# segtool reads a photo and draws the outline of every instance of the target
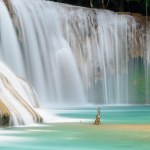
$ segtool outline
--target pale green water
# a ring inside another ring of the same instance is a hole
[[[126,123],[130,124],[133,123],[142,124],[146,124],[150,123],[150,107],[118,107],[114,108],[110,107],[101,108],[101,112],[102,126],[94,126],[89,123],[80,123],[72,124],[74,123],[62,124],[53,124],[42,126],[34,127],[2,128],[0,130],[0,150],[82,150],[125,150],[129,149],[134,150],[149,150],[150,146],[150,129],[144,130],[137,129],[135,130],[129,129],[129,130],[122,128],[121,129],[105,127],[109,124],[116,124],[116,123],[120,124]],[[86,118],[94,119],[96,111],[92,108],[88,108],[84,109],[83,108],[77,109],[77,111],[67,110],[62,111],[58,110],[59,114],[66,116]]]

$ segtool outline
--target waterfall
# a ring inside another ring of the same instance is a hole
[[[103,10],[91,9],[73,6],[51,2],[43,0],[10,0],[14,12],[7,11],[5,6],[0,1],[1,13],[1,21],[0,32],[1,36],[0,43],[1,48],[0,55],[2,60],[17,74],[30,81],[38,94],[40,107],[44,107],[49,105],[78,105],[91,103],[94,104],[114,104],[149,103],[149,96],[144,93],[144,100],[140,101],[139,95],[137,95],[139,86],[135,77],[139,79],[140,70],[140,65],[142,65],[144,69],[143,71],[144,77],[142,88],[148,89],[149,86],[147,82],[149,71],[147,63],[148,63],[148,55],[146,55],[145,40],[144,34],[142,27],[138,29],[138,24],[135,19],[135,18],[130,15],[120,14],[107,10]],[[9,39],[10,44],[7,44],[7,39]],[[13,18],[11,22],[10,16]],[[14,26],[11,24],[13,20]],[[132,99],[139,99],[137,101]],[[6,26],[7,23],[10,27]]]
[[[20,45],[23,59],[21,61],[25,67],[24,71],[26,72],[25,76],[32,84],[37,92],[39,96],[41,106],[42,105],[47,105],[48,101],[52,103],[65,104],[80,104],[85,103],[85,95],[80,75],[73,55],[69,45],[63,36],[58,14],[55,8],[48,7],[46,2],[41,0],[35,1],[36,0],[30,1],[26,1],[14,0],[12,1],[15,11],[16,15],[19,21],[19,29],[18,34],[21,34],[21,40]]]
[[[78,66],[83,82],[87,97],[88,97],[88,102],[92,103],[109,104],[126,104],[147,103],[145,97],[150,98],[148,92],[146,92],[145,86],[149,86],[147,80],[148,82],[148,76],[145,77],[146,71],[147,58],[145,57],[146,47],[144,25],[136,21],[136,17],[131,16],[131,15],[115,13],[111,11],[107,10],[103,10],[91,9],[48,2],[49,7],[52,7],[53,4],[55,9],[56,8],[61,20],[62,30],[65,38],[69,43],[72,50]],[[144,79],[140,79],[139,75],[145,78]],[[141,72],[141,65],[143,69],[144,68]],[[140,90],[137,88],[141,88]]]
[[[21,55],[21,50],[19,46],[19,44],[15,30],[15,29],[12,23],[11,19],[9,15],[9,13],[6,7],[2,1],[0,1],[0,60],[1,60],[7,64],[7,65],[11,67],[12,70],[15,70],[16,74],[18,74],[22,76],[24,76],[24,65],[22,61],[23,57],[22,53]]]

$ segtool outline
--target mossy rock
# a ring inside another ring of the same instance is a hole
[[[10,116],[7,114],[2,114],[0,118],[0,126],[9,126]]]
[[[9,126],[10,117],[10,113],[6,105],[0,100],[0,126]]]

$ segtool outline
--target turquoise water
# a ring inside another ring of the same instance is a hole
[[[106,107],[102,106],[100,110],[101,114],[101,122],[105,124],[107,123],[116,124],[125,124],[123,123],[130,124],[150,124],[150,106],[126,106]],[[62,110],[58,113],[57,114],[61,116],[69,117],[74,118],[81,118],[82,121],[82,118],[91,119],[95,119],[96,113],[97,113],[96,108],[90,107],[88,108],[72,108],[69,110],[68,108],[63,110],[61,109]]]
[[[134,150],[138,150],[145,149],[149,150],[150,144],[149,139],[150,141],[150,128],[143,129],[144,126],[142,124],[150,124],[150,107],[146,106],[142,107],[101,107],[101,117],[102,125],[98,126],[95,126],[91,124],[94,121],[96,112],[95,108],[85,108],[59,109],[55,110],[60,116],[77,117],[81,119],[86,118],[92,120],[89,122],[73,123],[49,124],[30,127],[18,127],[0,128],[0,150],[82,150],[125,150],[129,149]],[[127,126],[125,129],[122,125],[118,126],[116,125],[123,124],[133,124],[133,127],[131,128]],[[137,123],[140,126],[136,127]]]

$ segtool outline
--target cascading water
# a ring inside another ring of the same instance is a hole
[[[8,122],[12,125],[25,124],[31,124],[35,122],[38,122],[38,118],[39,118],[43,119],[34,111],[33,107],[35,106],[30,103],[33,101],[33,93],[29,96],[27,91],[25,90],[31,90],[31,88],[27,88],[27,85],[25,85],[24,81],[18,81],[17,77],[10,71],[8,70],[6,66],[1,63],[0,64],[0,101],[5,104],[8,109],[10,112],[10,122]],[[0,1],[0,53],[0,59],[2,60],[13,69],[16,73],[21,75],[22,77],[24,74],[24,66],[22,62],[22,57],[16,33],[7,9],[2,1]],[[20,85],[22,84],[20,82],[24,83],[24,85]]]
[[[24,71],[24,64],[22,63],[23,55],[22,56],[18,41],[17,36],[8,11],[6,7],[2,1],[0,1],[0,59],[5,62],[8,66],[10,66],[12,70],[15,70],[16,74],[18,74],[22,76],[24,76],[25,72]]]
[[[32,124],[36,122],[42,122],[42,117],[34,110],[35,106],[36,108],[38,107],[38,103],[36,100],[36,98],[34,92],[29,84],[24,80],[15,76],[3,63],[0,63],[0,101],[2,101],[4,105],[5,104],[9,111],[10,119],[10,125],[19,125]]]
[[[8,3],[12,4],[8,1],[5,1],[6,5],[4,5],[3,1],[0,1],[1,14],[0,17],[1,21],[0,22],[0,47],[1,49],[0,54],[1,60],[7,64],[13,71],[19,75],[31,80],[33,84],[36,88],[42,100],[41,105],[46,105],[44,99],[50,99],[52,103],[54,100],[61,104],[65,99],[67,103],[85,103],[85,97],[82,85],[80,76],[71,50],[68,44],[63,37],[59,23],[59,19],[51,19],[47,20],[42,17],[44,16],[39,16],[38,10],[42,11],[41,7],[45,8],[44,17],[47,17],[48,13],[52,15],[58,15],[55,11],[48,9],[44,6],[43,1],[38,1],[37,5],[34,1],[29,4],[24,1],[14,1],[14,5],[16,9],[16,13],[19,12],[19,9],[22,9],[15,21],[10,19],[9,13],[6,7]],[[30,85],[24,80],[15,76],[4,64],[0,64],[0,83],[1,93],[0,98],[3,109],[9,113],[10,117],[10,124],[16,125],[31,124],[37,122],[50,121],[51,117],[42,111],[34,108],[37,107],[35,101],[35,97],[34,92]],[[15,24],[18,18],[19,20],[20,26],[17,28],[21,29],[22,39],[22,43],[19,43],[20,39],[16,39],[19,34],[19,30],[17,34],[11,21]],[[48,28],[49,24],[51,26],[55,26],[53,32]],[[32,27],[28,31],[28,26]],[[20,13],[22,17],[19,18]],[[29,14],[26,12],[31,11]],[[22,10],[24,4],[25,6]]]
[[[60,4],[43,0],[34,0],[30,1],[24,0],[11,0],[14,15],[17,19],[13,21],[17,32],[17,36],[5,6],[1,3],[4,12],[1,18],[1,27],[3,30],[1,33],[1,44],[2,42],[1,56],[2,60],[11,67],[13,71],[30,81],[38,93],[40,101],[40,107],[48,104],[47,103],[59,105],[62,104],[79,104],[79,105],[88,103],[111,104],[124,104],[137,103],[132,101],[133,97],[137,95],[135,86],[137,86],[137,81],[133,81],[135,77],[137,66],[139,62],[139,57],[143,58],[145,47],[144,49],[145,43],[143,33],[139,30],[139,41],[137,41],[137,24],[134,18],[128,15],[120,15],[111,11],[90,9]],[[12,54],[8,55],[4,50],[9,50],[12,49]],[[9,36],[10,45],[6,45],[6,40]],[[148,62],[141,60],[140,65],[143,64]],[[10,27],[8,28],[4,25],[8,23]],[[140,103],[146,103],[146,97],[143,102],[137,102]],[[11,36],[7,34],[9,30],[10,30]],[[7,22],[5,22],[5,17],[7,17]],[[148,102],[149,96],[147,96],[147,103]],[[15,64],[20,65],[15,67]],[[144,83],[146,83],[146,76]]]
[[[82,86],[82,82],[79,74],[78,69],[71,50],[68,43],[64,38],[62,34],[61,27],[58,14],[56,9],[52,7],[48,7],[46,2],[41,0],[35,1],[27,1],[13,0],[12,2],[15,8],[17,17],[19,21],[20,26],[20,33],[22,36],[22,41],[21,45],[23,53],[23,64],[25,64],[25,70],[27,77],[31,82],[35,88],[39,96],[42,101],[41,104],[45,104],[44,100],[49,100],[51,103],[81,104],[85,102],[85,96],[84,91]]]
[[[74,55],[83,80],[84,86],[86,90],[89,102],[92,103],[117,104],[146,103],[145,95],[149,99],[148,93],[145,92],[145,84],[147,87],[148,75],[145,79],[145,69],[143,71],[139,71],[140,69],[145,67],[144,64],[147,63],[145,56],[146,47],[145,46],[145,33],[144,28],[142,24],[136,22],[135,18],[129,15],[118,14],[107,10],[102,10],[90,9],[65,5],[54,3],[55,4],[49,3],[49,7],[53,7],[56,8],[61,20],[64,36],[69,43]],[[140,79],[138,75],[142,73],[144,79]],[[140,87],[140,83],[136,83],[139,81],[143,83],[142,87]],[[144,92],[143,93],[137,88],[141,88]]]

